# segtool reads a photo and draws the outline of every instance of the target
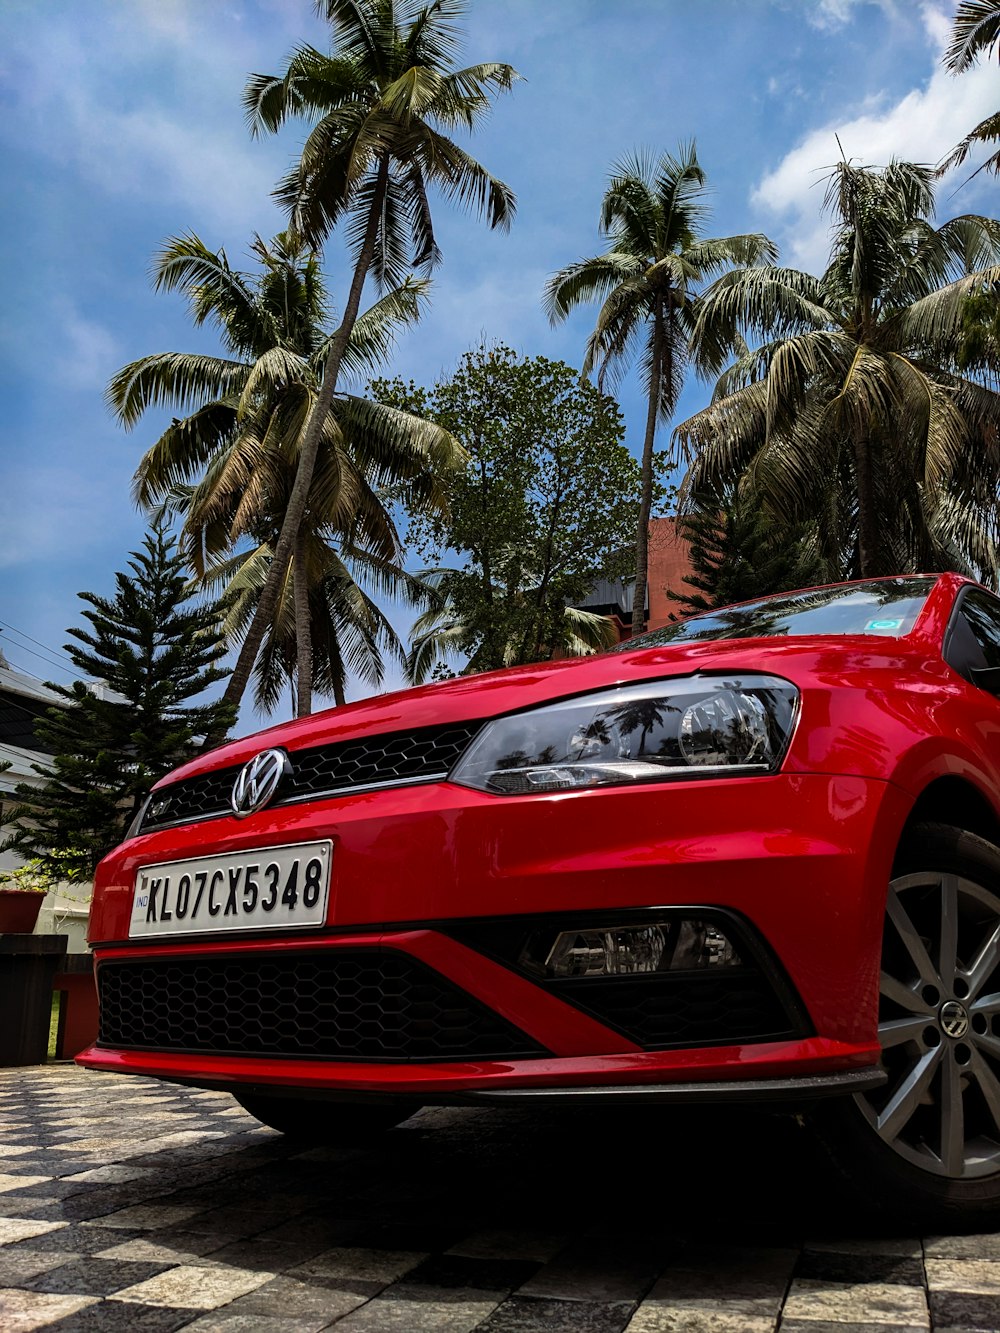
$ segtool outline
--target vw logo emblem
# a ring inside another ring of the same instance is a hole
[[[969,1018],[964,1006],[953,1000],[943,1004],[940,1011],[940,1020],[942,1028],[948,1037],[956,1040],[965,1036],[969,1028]]]
[[[287,754],[282,749],[269,749],[259,753],[241,769],[232,790],[231,803],[236,818],[243,818],[260,810],[271,801],[284,777],[291,772],[291,764]]]

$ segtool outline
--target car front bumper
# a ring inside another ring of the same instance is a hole
[[[151,834],[124,845],[101,865],[90,924],[99,966],[240,959],[323,957],[335,964],[338,950],[401,954],[443,978],[532,1041],[537,1051],[526,1058],[365,1060],[247,1054],[221,1044],[216,1050],[122,1048],[102,1040],[77,1058],[88,1067],[216,1086],[265,1087],[342,1097],[404,1096],[429,1103],[564,1095],[688,1099],[722,1096],[792,1100],[869,1086],[880,1079],[876,1019],[878,962],[885,889],[908,798],[888,783],[837,775],[782,775],[770,778],[702,781],[522,798],[497,798],[442,783],[272,809],[244,821],[221,819]],[[605,919],[657,909],[731,913],[768,954],[804,1021],[795,1036],[647,1049],[621,1028],[543,988],[489,951],[472,948],[453,924],[478,920],[478,934],[507,919]],[[128,919],[137,866],[186,856],[236,851],[319,837],[334,840],[332,899],[326,927],[308,936],[245,939],[222,935],[129,944]]]

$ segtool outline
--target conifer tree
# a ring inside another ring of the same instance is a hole
[[[818,552],[814,525],[807,522],[779,525],[764,511],[735,495],[724,497],[704,493],[696,498],[689,512],[678,519],[679,532],[688,540],[692,572],[682,580],[695,592],[670,591],[670,595],[680,601],[683,616],[768,595],[825,582],[830,575]]]
[[[217,664],[227,651],[219,626],[220,608],[198,604],[175,543],[158,524],[128,562],[129,572],[118,572],[114,599],[81,592],[89,627],[68,630],[77,642],[64,645],[78,672],[90,678],[67,687],[50,685],[67,703],[53,708],[35,725],[39,746],[52,753],[49,762],[32,766],[41,783],[16,786],[17,806],[5,812],[4,822],[13,829],[1,846],[39,863],[39,872],[53,881],[89,882],[101,857],[122,840],[154,781],[195,755],[206,733],[223,733],[232,720],[232,708],[220,702],[191,702],[228,674]]]

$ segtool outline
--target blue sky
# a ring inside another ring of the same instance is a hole
[[[215,348],[211,332],[190,329],[181,297],[151,291],[149,263],[165,238],[190,229],[241,264],[253,231],[269,238],[283,223],[268,194],[295,154],[305,132],[297,125],[275,139],[252,141],[243,124],[240,96],[248,72],[277,72],[296,43],[327,44],[327,33],[307,0],[5,0],[0,13],[0,141],[5,185],[0,214],[5,260],[0,366],[0,646],[15,666],[47,679],[67,680],[60,654],[67,626],[79,623],[78,590],[106,593],[146,526],[130,501],[130,476],[164,419],[151,416],[126,435],[103,406],[103,389],[116,368],[148,352]],[[671,149],[693,137],[713,192],[712,235],[763,229],[779,243],[784,262],[819,272],[827,247],[820,178],[839,151],[877,166],[894,156],[933,163],[999,102],[996,61],[955,80],[939,64],[955,4],[940,0],[470,0],[466,57],[510,61],[525,77],[474,140],[473,152],[518,194],[518,215],[511,233],[501,235],[438,200],[435,214],[443,256],[426,320],[397,349],[395,372],[427,382],[450,370],[464,350],[484,338],[577,364],[593,313],[585,309],[554,330],[541,312],[541,290],[550,272],[601,247],[595,224],[610,165],[636,148]],[[940,215],[1000,211],[997,180],[982,176],[952,197],[968,170],[940,188]],[[325,265],[332,293],[346,292],[348,268],[337,236],[326,246]],[[641,440],[644,407],[628,382],[620,394],[634,451]],[[682,399],[678,420],[706,403],[710,387],[692,380]],[[259,722],[245,709],[241,732]]]

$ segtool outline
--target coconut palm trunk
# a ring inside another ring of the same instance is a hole
[[[681,146],[679,156],[638,154],[615,165],[602,205],[601,229],[611,245],[603,255],[578,261],[557,272],[546,285],[545,303],[552,322],[559,322],[582,300],[602,301],[595,327],[588,340],[583,368],[585,375],[598,368],[598,388],[610,371],[612,385],[642,346],[642,373],[649,399],[641,465],[642,485],[636,537],[636,572],[632,624],[633,636],[644,628],[648,570],[648,529],[652,510],[654,446],[657,425],[669,421],[675,409],[692,349],[697,287],[733,265],[770,264],[777,257],[774,245],[762,233],[708,239],[700,235],[705,209],[705,178],[692,143]]]
[[[293,598],[295,622],[297,657],[297,665],[295,687],[295,717],[308,716],[312,693],[313,659],[309,589],[306,550],[306,528],[304,523],[296,534],[293,558]],[[308,701],[303,706],[303,696]]]
[[[631,632],[634,637],[644,632],[646,621],[645,607],[648,581],[648,541],[653,489],[653,454],[661,391],[661,362],[664,338],[662,303],[657,299],[653,320],[652,356],[647,416],[641,464],[641,492],[636,541],[636,570]]]
[[[303,432],[297,471],[265,591],[234,670],[226,698],[234,704],[243,694],[277,600],[277,587],[307,508],[309,488],[351,333],[357,321],[363,287],[370,272],[382,292],[400,286],[410,268],[429,271],[439,259],[426,186],[436,183],[448,198],[487,217],[491,227],[507,228],[516,209],[513,193],[448,136],[447,130],[471,131],[487,111],[493,94],[509,90],[517,75],[510,65],[486,61],[457,70],[452,63],[464,0],[435,0],[429,4],[402,5],[395,0],[317,0],[317,8],[332,24],[335,50],[328,56],[308,45],[295,50],[283,75],[250,75],[243,97],[252,134],[277,132],[290,117],[317,117],[299,159],[274,191],[297,235],[318,249],[342,220],[355,262],[350,294],[326,360],[321,388]],[[297,640],[300,712],[310,711],[308,625]]]
[[[384,154],[380,159],[363,244],[356,263],[342,322],[332,341],[319,392],[311,410],[303,435],[296,475],[267,581],[224,696],[224,701],[237,708],[246,689],[266,631],[275,611],[281,586],[303,520],[325,421],[331,409],[345,350],[358,317],[364,284],[374,256],[379,220],[388,182],[389,158]],[[297,629],[298,664],[297,709],[298,717],[311,713],[311,642],[308,617],[300,617]]]
[[[858,512],[858,553],[861,577],[868,578],[887,571],[880,568],[877,553],[879,548],[874,495],[874,473],[870,439],[864,432],[858,432],[854,439]]]

